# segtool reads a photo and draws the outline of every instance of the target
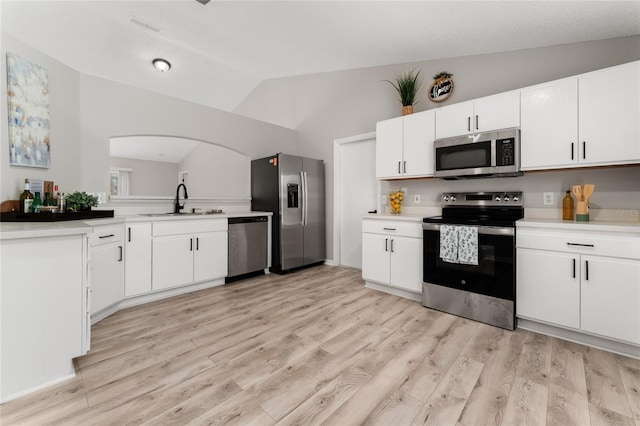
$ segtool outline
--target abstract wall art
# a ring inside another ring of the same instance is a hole
[[[7,56],[7,89],[8,111],[9,156],[11,165],[45,168],[50,168],[51,162],[50,119],[48,73],[47,69],[26,60],[8,51]]]

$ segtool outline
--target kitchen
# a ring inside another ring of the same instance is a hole
[[[327,259],[333,259],[332,212],[333,206],[332,141],[338,138],[372,131],[377,121],[399,116],[399,106],[384,79],[391,78],[407,65],[399,65],[268,80],[254,93],[253,99],[239,105],[232,113],[195,104],[122,84],[107,78],[101,78],[81,73],[30,47],[28,40],[3,34],[3,61],[6,51],[14,52],[47,67],[51,75],[51,100],[52,122],[68,124],[51,127],[56,140],[51,170],[45,171],[27,171],[34,177],[52,176],[65,188],[74,189],[81,181],[81,189],[105,193],[104,176],[108,170],[108,141],[112,136],[150,133],[183,136],[230,146],[255,159],[283,151],[323,159],[326,163]],[[459,102],[632,61],[638,59],[638,37],[634,36],[527,50],[430,61],[420,64],[426,71],[435,72],[445,69],[452,71],[458,85],[449,103]],[[592,207],[613,208],[621,210],[638,210],[638,167],[525,174],[522,186],[528,201],[526,208],[555,213],[558,205],[546,208],[542,201],[542,192],[554,191],[556,203],[567,187],[574,183],[595,183],[597,188]],[[410,195],[405,205],[406,211],[438,207],[441,193],[462,190],[463,183],[429,179],[403,181]],[[27,173],[25,169],[2,166],[2,200],[13,198]],[[261,101],[270,102],[270,93],[287,93],[300,87],[309,92],[303,98],[283,96],[276,105],[283,103],[283,110],[260,107]],[[492,190],[513,190],[507,180],[491,180]],[[171,200],[146,206],[154,211],[171,208]],[[479,191],[487,189],[483,181],[474,181],[464,187]],[[382,193],[398,186],[396,182],[382,181]],[[424,97],[417,107],[427,109],[435,107]],[[513,64],[513,72],[500,71],[504,63]],[[413,193],[422,195],[421,204],[412,203]],[[345,82],[353,91],[353,95],[344,96]],[[561,59],[569,55],[575,59],[568,63]],[[2,155],[6,155],[8,147],[3,144]],[[6,106],[4,89],[2,107]],[[149,73],[149,79],[159,78]]]

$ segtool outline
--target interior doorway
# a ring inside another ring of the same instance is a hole
[[[375,132],[341,139],[334,141],[334,256],[337,265],[346,266],[361,269],[362,265],[362,219],[365,214],[379,208],[379,184],[376,178],[375,166],[376,162]]]

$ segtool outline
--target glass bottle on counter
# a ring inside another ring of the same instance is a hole
[[[573,220],[574,216],[574,203],[569,190],[567,190],[564,198],[563,199],[563,204],[562,215],[563,220]]]
[[[50,192],[45,192],[45,196],[43,202],[43,206],[52,206],[53,204]]]
[[[25,179],[24,187],[24,191],[20,194],[19,201],[20,204],[19,207],[21,213],[26,213],[30,212],[30,207],[33,200],[34,196],[30,191],[30,183],[29,179]]]
[[[42,204],[42,201],[40,196],[40,192],[35,192],[35,195],[33,201],[31,205],[31,211],[34,213],[40,213],[40,208]]]

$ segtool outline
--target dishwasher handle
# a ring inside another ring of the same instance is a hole
[[[252,216],[250,217],[232,217],[228,219],[228,223],[229,225],[234,224],[249,223],[260,222],[267,222],[269,217],[265,216]]]

